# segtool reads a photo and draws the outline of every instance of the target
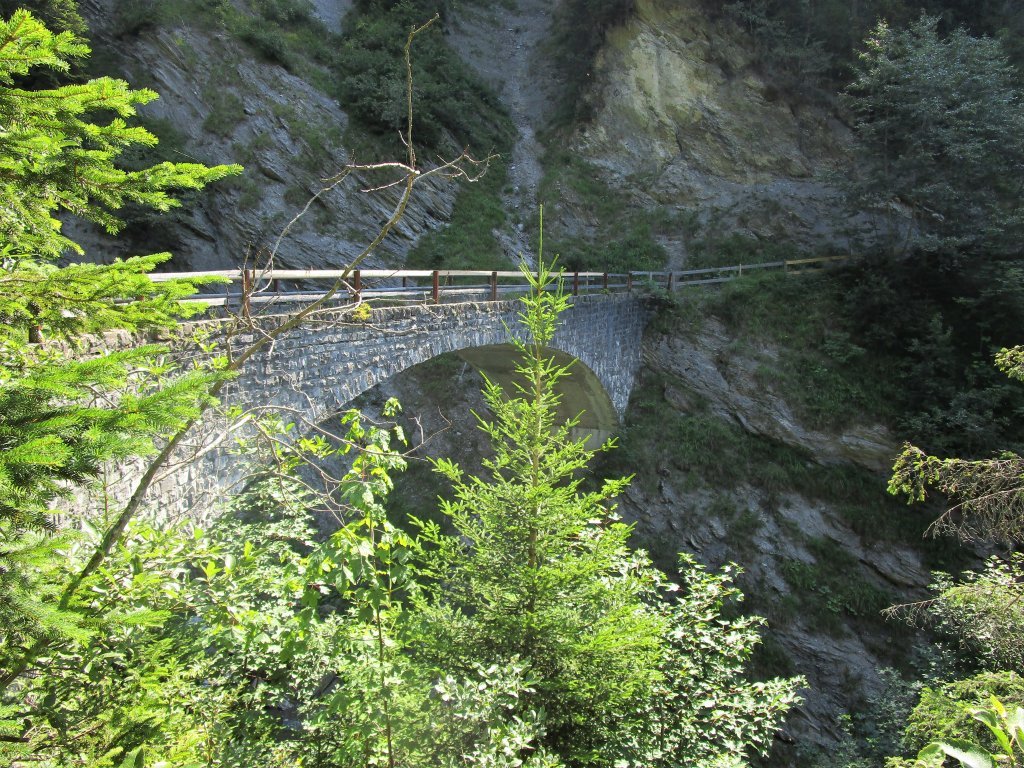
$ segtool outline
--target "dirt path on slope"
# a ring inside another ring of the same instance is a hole
[[[528,241],[526,224],[538,216],[538,190],[543,171],[540,162],[543,150],[535,135],[550,113],[556,76],[542,54],[541,45],[550,30],[555,3],[550,0],[513,0],[486,8],[467,2],[460,5],[449,30],[449,42],[459,54],[497,93],[509,111],[517,133],[509,165],[509,184],[501,195],[512,226],[497,234],[507,257],[514,260],[521,254],[532,266],[536,246]]]

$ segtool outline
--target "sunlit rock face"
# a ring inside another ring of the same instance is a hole
[[[698,1],[637,0],[635,18],[610,33],[594,71],[594,87],[589,97],[595,109],[595,120],[579,129],[577,147],[580,154],[602,167],[616,186],[631,190],[650,204],[696,214],[701,227],[786,240],[798,245],[846,247],[851,232],[866,228],[869,222],[848,216],[829,174],[847,162],[848,129],[826,109],[799,104],[768,82],[755,66],[751,40],[727,20],[710,20]]]

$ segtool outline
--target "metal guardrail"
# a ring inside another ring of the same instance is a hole
[[[281,269],[238,269],[194,272],[150,273],[153,282],[213,277],[228,281],[224,293],[196,294],[197,298],[184,300],[204,303],[210,306],[239,306],[246,313],[253,304],[317,299],[321,293],[300,287],[302,283],[320,281],[346,281],[340,300],[358,300],[374,297],[411,300],[420,303],[440,303],[444,296],[481,295],[492,301],[506,294],[523,292],[528,284],[521,271],[449,270],[408,270],[364,269],[350,270],[313,269],[303,270]],[[675,271],[635,271],[620,273],[582,271],[565,272],[563,277],[574,296],[598,292],[630,292],[639,286],[673,291],[685,287],[723,283],[749,273],[766,270],[780,270],[794,274],[825,268],[848,257],[834,256]],[[235,284],[241,284],[241,290],[232,290]]]

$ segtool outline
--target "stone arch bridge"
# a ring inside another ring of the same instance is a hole
[[[411,305],[373,309],[366,322],[354,322],[344,308],[325,312],[286,333],[251,359],[221,394],[222,404],[246,407],[267,405],[300,411],[308,421],[322,422],[341,411],[359,394],[413,366],[445,353],[457,353],[492,379],[504,384],[511,379],[515,358],[509,335],[522,336],[517,316],[522,304],[515,300]],[[583,414],[578,430],[601,440],[617,427],[625,411],[641,360],[641,338],[650,313],[643,299],[632,293],[600,295],[575,296],[572,307],[563,313],[550,349],[557,359],[575,361],[562,389],[564,415]],[[202,518],[244,478],[245,468],[231,450],[234,440],[226,421],[211,416],[195,426],[170,466],[149,490],[146,505],[164,517],[184,513]],[[127,498],[142,467],[124,467],[108,492],[117,498]],[[255,330],[240,334],[224,342],[240,349],[253,341]],[[198,322],[215,338],[226,327],[222,321]],[[265,330],[283,322],[285,316],[269,316],[256,321]],[[195,353],[177,355],[184,363]]]

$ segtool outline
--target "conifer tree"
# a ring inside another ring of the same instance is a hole
[[[536,276],[523,269],[533,288],[519,315],[527,341],[512,340],[521,359],[514,392],[488,381],[483,393],[493,419],[480,421],[496,455],[484,461],[487,477],[466,476],[456,464],[442,459],[435,466],[454,486],[454,499],[440,503],[456,534],[444,536],[437,525],[423,524],[432,588],[426,588],[417,611],[421,637],[417,652],[442,673],[467,674],[478,665],[525,666],[535,691],[522,705],[543,712],[541,745],[569,765],[697,765],[740,764],[749,751],[766,751],[778,720],[796,700],[797,679],[752,684],[743,679],[743,667],[758,640],[758,619],[721,619],[724,602],[739,597],[728,576],[708,573],[686,558],[682,562],[683,592],[652,566],[646,555],[627,546],[631,528],[616,517],[614,499],[625,489],[628,479],[605,480],[597,490],[586,490],[584,471],[595,453],[571,435],[577,420],[557,423],[559,398],[555,384],[569,372],[548,354],[560,314],[568,305],[561,283],[541,259]]]
[[[858,207],[873,206],[889,213],[893,253],[899,254],[916,248],[991,256],[1016,255],[1024,214],[1019,178],[1024,165],[1024,144],[1019,127],[1024,119],[1024,95],[1019,86],[1019,77],[995,39],[973,37],[961,28],[940,37],[938,19],[923,15],[903,31],[879,22],[868,38],[854,80],[846,90],[846,103],[853,113],[859,152],[858,176],[850,184],[851,199]]]
[[[54,556],[70,534],[51,536],[58,515],[66,517],[70,531],[79,521],[76,509],[60,504],[73,485],[95,480],[105,462],[149,454],[156,436],[170,432],[197,410],[209,386],[209,376],[196,373],[168,382],[169,370],[155,361],[156,347],[146,346],[89,360],[72,360],[64,346],[40,346],[41,337],[71,343],[77,334],[168,327],[186,310],[175,300],[195,290],[191,282],[153,283],[145,275],[169,254],[133,258],[108,265],[84,264],[57,267],[56,259],[69,252],[81,255],[83,248],[62,233],[61,217],[75,216],[97,223],[113,234],[121,228],[116,211],[128,202],[165,210],[177,204],[173,192],[197,188],[241,169],[231,166],[165,163],[132,172],[119,167],[118,158],[128,146],[155,144],[156,138],[142,127],[128,125],[138,106],[157,98],[152,91],[130,89],[124,81],[105,78],[51,88],[19,87],[39,69],[62,73],[90,51],[72,32],[53,33],[27,11],[18,9],[8,20],[0,19],[0,260],[0,498],[0,620],[6,629],[0,642],[0,680],[8,685],[17,673],[19,653],[36,638],[80,634],[59,557]]]

